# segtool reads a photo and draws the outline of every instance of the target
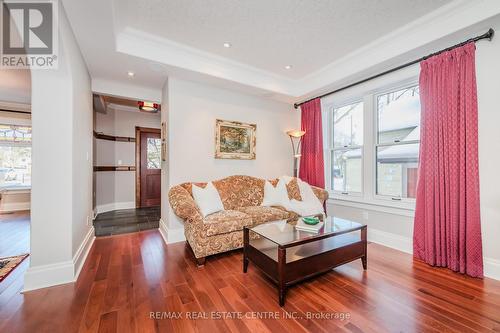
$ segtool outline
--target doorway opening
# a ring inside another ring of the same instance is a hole
[[[0,74],[0,295],[11,286],[16,284],[19,279],[23,279],[25,272],[29,265],[30,243],[31,178],[31,169],[32,165],[31,158],[32,134],[31,113],[31,74],[29,69],[1,69]]]
[[[96,236],[108,236],[112,235],[158,228],[160,219],[161,183],[161,123],[160,108],[158,104],[123,97],[94,94],[94,210],[95,214],[94,225]]]

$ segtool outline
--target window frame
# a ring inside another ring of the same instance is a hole
[[[4,191],[20,193],[24,193],[31,190],[31,172],[30,175],[30,185],[21,185],[7,184],[0,186],[0,190]],[[30,159],[32,162],[32,136],[29,141],[10,142],[6,141],[0,141],[0,147],[25,147],[31,149],[30,155]],[[28,127],[32,130],[32,124],[24,124],[12,123],[0,121],[0,125],[6,126],[17,127]]]
[[[419,70],[417,66],[409,70],[389,75],[326,97],[321,100],[323,120],[325,177],[326,189],[329,193],[329,203],[347,207],[351,207],[363,210],[370,210],[384,212],[404,216],[413,217],[415,209],[415,199],[393,200],[389,197],[376,195],[377,180],[376,175],[376,151],[375,146],[378,141],[377,131],[378,127],[377,101],[376,96],[389,92],[411,87],[419,84]],[[362,193],[351,193],[346,195],[332,189],[331,178],[331,158],[333,143],[333,132],[332,126],[333,109],[359,102],[363,102],[363,119],[362,176],[361,181]]]
[[[327,132],[329,136],[328,149],[327,148],[328,162],[328,175],[327,179],[329,192],[335,195],[345,197],[343,198],[353,197],[362,198],[364,191],[364,171],[365,150],[364,152],[365,136],[364,134],[365,122],[364,110],[365,106],[364,100],[362,97],[353,99],[345,100],[341,103],[337,104],[332,104],[328,106],[328,121]],[[353,145],[338,147],[334,146],[334,110],[350,105],[357,104],[362,103],[363,108],[362,112],[363,128],[363,145]],[[361,192],[352,192],[335,190],[333,186],[333,156],[335,152],[356,150],[357,149],[361,149],[361,177],[360,182]]]
[[[395,92],[401,90],[414,87],[419,85],[418,80],[411,80],[403,83],[399,82],[382,89],[378,89],[373,95],[373,110],[372,108],[374,122],[373,123],[374,128],[373,131],[373,157],[374,175],[372,184],[373,188],[372,195],[377,200],[397,203],[410,204],[414,205],[416,202],[415,198],[396,197],[389,195],[378,194],[378,166],[377,151],[378,147],[398,146],[402,145],[419,144],[420,147],[420,140],[415,140],[387,143],[379,143],[378,128],[379,130],[378,98],[383,95]]]

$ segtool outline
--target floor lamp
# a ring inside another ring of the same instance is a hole
[[[300,152],[300,148],[302,140],[303,137],[306,132],[301,130],[291,130],[286,132],[286,133],[290,138],[290,139],[292,146],[294,160],[293,165],[293,175],[294,177],[298,177],[298,160],[301,156]]]

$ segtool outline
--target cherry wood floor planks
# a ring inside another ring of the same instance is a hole
[[[23,273],[29,264],[22,264],[4,287],[0,282],[0,332],[253,332],[477,332],[500,331],[500,281],[474,279],[442,269],[437,269],[413,260],[411,256],[373,243],[368,245],[370,260],[368,270],[364,272],[359,260],[290,288],[284,308],[278,307],[277,290],[270,280],[250,263],[248,273],[242,273],[242,252],[236,251],[209,257],[204,267],[197,267],[184,243],[165,245],[158,230],[97,238],[77,282],[21,294]]]

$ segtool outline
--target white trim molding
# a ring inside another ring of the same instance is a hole
[[[377,203],[357,201],[353,200],[343,200],[335,198],[331,198],[327,200],[327,204],[334,205],[339,205],[343,206],[380,212],[397,215],[409,217],[414,217],[414,209],[411,208],[395,207],[391,205],[387,205],[381,200]]]
[[[136,203],[134,202],[114,202],[116,203],[112,203],[100,205],[96,206],[95,211],[96,209],[96,216],[101,213],[117,210],[126,209],[132,209],[136,208]]]
[[[412,255],[412,239],[407,237],[379,230],[373,229],[368,227],[368,241],[372,242],[392,248]]]
[[[78,277],[89,253],[95,240],[95,231],[93,225],[87,233],[83,241],[80,245],[75,254],[72,260],[74,266],[74,270],[75,282]]]
[[[159,224],[159,231],[165,243],[168,244],[174,243],[181,242],[186,240],[184,233],[184,228],[169,229],[168,227],[163,220],[164,219],[160,219]]]
[[[484,270],[484,274],[485,276],[496,280],[500,280],[500,260],[491,258],[484,257],[486,258],[483,258]]]
[[[368,228],[368,241],[392,248],[409,254],[413,254],[413,245],[412,238],[374,229]],[[486,257],[483,258],[484,272],[484,276],[493,279],[500,280],[500,260]]]
[[[83,266],[95,240],[95,235],[94,228],[91,227],[85,237],[72,259],[67,261],[39,266],[29,267],[24,276],[24,287],[22,292],[25,292],[63,284],[76,282]]]

